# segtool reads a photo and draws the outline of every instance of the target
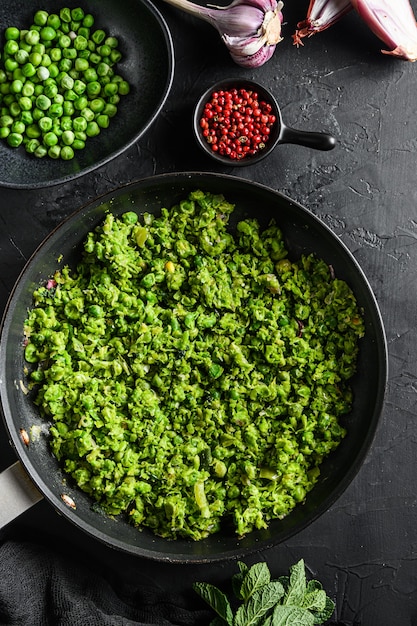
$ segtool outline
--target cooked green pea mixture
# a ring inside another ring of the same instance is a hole
[[[329,265],[311,255],[290,262],[280,229],[274,222],[262,231],[254,218],[239,222],[233,234],[227,224],[234,207],[222,196],[196,191],[173,208],[163,208],[159,216],[128,211],[119,218],[108,212],[103,223],[86,237],[83,258],[76,269],[64,268],[34,293],[34,307],[27,315],[25,356],[31,367],[31,385],[36,385],[36,402],[50,424],[50,448],[67,473],[111,515],[127,513],[133,523],[168,538],[186,537],[197,541],[231,523],[238,536],[266,527],[271,519],[285,516],[306,497],[318,479],[322,460],[336,448],[346,433],[338,418],[350,410],[353,396],[348,381],[355,371],[359,338],[364,334],[364,325],[353,294],[345,282],[334,277]]]

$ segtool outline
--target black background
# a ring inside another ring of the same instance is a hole
[[[173,88],[159,118],[141,141],[113,162],[73,182],[34,192],[0,189],[0,313],[4,309],[9,293],[27,259],[51,229],[85,202],[128,181],[163,172],[201,170],[225,172],[269,185],[307,206],[338,234],[363,267],[379,302],[387,333],[390,373],[385,406],[373,445],[357,477],[333,507],[296,537],[272,549],[253,554],[246,562],[267,561],[274,576],[285,574],[291,564],[304,557],[309,574],[319,579],[336,603],[335,618],[349,625],[378,626],[417,624],[416,517],[417,490],[415,481],[417,373],[416,275],[417,261],[416,153],[417,147],[417,65],[380,54],[382,45],[354,12],[326,31],[307,40],[304,47],[294,48],[291,38],[296,22],[305,17],[308,1],[289,2],[284,8],[283,39],[269,63],[250,71],[234,65],[214,29],[158,0],[157,4],[171,28],[175,47],[176,65]],[[232,75],[256,79],[272,90],[280,104],[285,124],[307,130],[324,130],[335,135],[338,142],[335,150],[323,153],[296,146],[280,146],[265,160],[253,167],[219,168],[198,150],[191,133],[192,107],[200,93],[215,81]],[[11,525],[23,538],[36,531],[49,534],[51,544],[72,546],[109,571],[114,579],[135,575],[144,576],[160,587],[180,594],[193,604],[192,580],[205,580],[221,585],[237,570],[233,561],[210,566],[157,564],[118,553],[89,538],[58,516],[44,500]],[[0,470],[16,460],[5,430],[0,424]]]

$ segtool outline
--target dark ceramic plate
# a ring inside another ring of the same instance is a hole
[[[117,65],[117,72],[127,79],[131,85],[131,92],[122,98],[117,115],[112,119],[109,127],[101,132],[99,136],[89,139],[84,150],[77,151],[74,159],[68,161],[52,159],[48,156],[40,159],[26,153],[24,147],[10,148],[4,140],[0,140],[0,185],[15,188],[32,188],[43,187],[65,182],[95,169],[119,155],[140,139],[157,117],[168,96],[172,84],[174,68],[174,59],[172,39],[167,25],[160,13],[149,0],[85,0],[81,3],[77,0],[69,0],[57,5],[55,0],[3,0],[0,4],[0,45],[3,50],[5,27],[12,26],[27,28],[32,22],[34,13],[40,8],[54,14],[65,5],[71,8],[80,6],[95,17],[95,26],[118,38],[123,58]]]
[[[173,173],[148,178],[126,186],[93,201],[61,224],[44,242],[30,260],[15,287],[4,316],[0,344],[0,391],[2,408],[10,438],[25,468],[42,494],[59,512],[84,531],[111,546],[135,555],[168,562],[205,562],[237,557],[282,542],[308,525],[326,510],[342,493],[359,470],[373,439],[383,404],[387,373],[387,356],[385,334],[378,306],[367,279],[353,256],[336,235],[307,209],[270,188],[232,176],[203,173]],[[47,437],[42,437],[27,446],[21,441],[20,428],[30,432],[32,425],[44,425],[30,396],[23,393],[18,383],[24,369],[22,343],[24,322],[32,301],[33,290],[61,264],[74,266],[81,254],[81,244],[87,233],[103,220],[106,210],[118,215],[128,210],[159,214],[161,207],[170,207],[196,189],[224,194],[227,200],[236,204],[234,219],[256,217],[264,227],[273,217],[282,229],[291,259],[295,260],[302,254],[314,252],[334,268],[335,275],[350,285],[363,311],[366,333],[361,342],[357,373],[353,381],[354,402],[352,411],[343,421],[349,433],[334,454],[323,463],[320,479],[303,504],[298,505],[286,518],[273,521],[267,529],[253,532],[240,539],[227,529],[198,542],[182,540],[168,541],[145,530],[140,532],[122,518],[111,519],[97,512],[88,496],[69,484],[49,450]],[[60,498],[64,491],[76,501],[76,509],[68,508]]]

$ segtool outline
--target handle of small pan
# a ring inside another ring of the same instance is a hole
[[[336,139],[330,134],[322,132],[315,132],[298,130],[287,126],[281,125],[281,131],[278,143],[282,144],[285,143],[295,144],[314,149],[325,151],[333,149],[336,144]]]
[[[21,463],[18,461],[0,473],[0,529],[5,526],[42,499],[43,497],[28,476]]]

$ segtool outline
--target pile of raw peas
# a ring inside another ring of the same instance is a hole
[[[27,152],[39,158],[46,156],[56,159],[71,160],[77,151],[84,148],[88,138],[96,136],[110,124],[110,120],[116,115],[120,98],[130,92],[129,83],[115,72],[115,66],[122,58],[117,37],[107,35],[105,31],[94,27],[94,17],[80,8],[62,8],[57,14],[38,9],[34,15],[33,23],[28,29],[6,28],[0,75],[0,139],[6,140],[9,146],[15,148],[23,145]]]

